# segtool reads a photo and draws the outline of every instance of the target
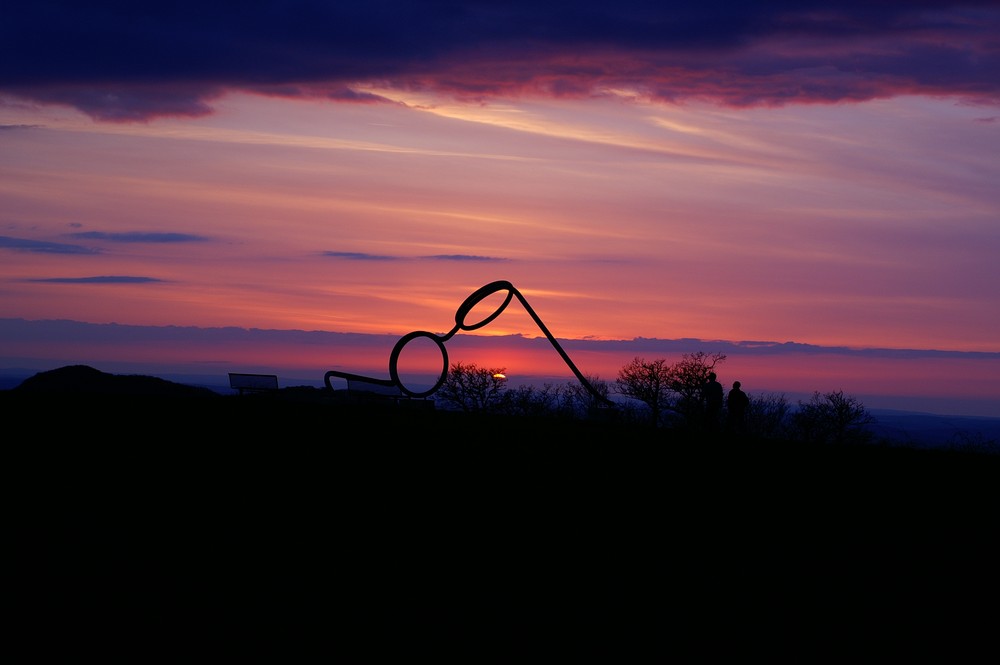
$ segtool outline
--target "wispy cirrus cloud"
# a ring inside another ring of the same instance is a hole
[[[380,255],[356,252],[332,251],[324,251],[321,256],[360,261],[397,261],[412,260],[414,257]],[[506,261],[510,259],[475,255],[451,254],[431,255],[416,257],[423,260],[447,261],[492,262]]]
[[[134,232],[114,233],[90,231],[69,234],[69,236],[80,239],[105,241],[119,243],[171,243],[204,242],[210,239],[206,237],[192,234],[165,232]]]
[[[42,278],[35,278],[24,280],[29,282],[40,283],[81,284],[131,284],[154,283],[164,282],[165,280],[155,278],[136,276],[110,276],[72,277]]]
[[[321,253],[322,256],[349,260],[364,261],[393,261],[402,260],[403,257],[399,257],[357,252],[331,251],[326,251]]]
[[[212,113],[212,100],[231,90],[290,97],[313,96],[348,103],[377,103],[387,98],[370,93],[371,88],[435,92],[471,100],[530,95],[574,97],[633,95],[669,103],[698,99],[733,106],[844,102],[911,94],[952,95],[995,102],[1000,98],[1000,53],[995,46],[1000,27],[1000,7],[991,0],[828,3],[819,0],[697,3],[626,0],[419,3],[397,0],[369,3],[212,2],[210,6],[185,0],[166,4],[56,1],[45,3],[18,3],[4,11],[5,39],[0,42],[0,92],[45,104],[69,105],[103,122],[143,121],[162,116],[200,116]]]
[[[421,257],[425,259],[445,261],[457,261],[461,262],[465,261],[472,262],[500,262],[509,261],[509,259],[495,257],[472,255],[451,254],[449,255],[434,255]]]
[[[23,252],[47,254],[98,254],[101,250],[80,245],[33,240],[6,236],[0,236],[0,249],[8,249]]]

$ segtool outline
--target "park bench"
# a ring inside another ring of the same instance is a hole
[[[277,375],[240,373],[229,373],[230,388],[238,390],[240,395],[250,392],[260,392],[275,391],[279,389]]]

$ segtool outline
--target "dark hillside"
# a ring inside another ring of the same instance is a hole
[[[139,375],[117,375],[106,373],[84,365],[73,365],[39,373],[26,379],[12,390],[22,393],[136,397],[134,396],[183,397],[204,397],[217,396],[214,392],[208,389],[183,385],[155,377]]]
[[[298,388],[242,397],[27,390],[0,391],[10,434],[4,449],[15,529],[10,600],[17,609],[15,630],[42,656],[87,654],[130,659],[298,661],[307,656],[335,662],[380,662],[416,659],[465,663],[578,661],[639,662],[752,656],[782,660],[905,659],[916,654],[968,661],[994,632],[1000,583],[996,511],[1000,458],[988,455],[879,447],[807,446],[793,442],[745,441],[737,445],[669,439],[659,432],[607,422],[481,417],[403,405],[356,403],[322,390]]]

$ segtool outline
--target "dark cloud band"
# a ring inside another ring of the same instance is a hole
[[[0,236],[0,249],[7,249],[24,252],[48,254],[98,254],[99,250],[78,245],[72,244],[33,240],[4,236]]]
[[[4,12],[4,39],[0,41],[0,92],[40,102],[72,106],[102,121],[136,121],[162,116],[200,116],[211,112],[211,100],[231,89],[290,96],[313,95],[347,103],[375,103],[381,100],[363,89],[371,83],[479,99],[500,95],[588,96],[625,88],[665,103],[697,98],[734,106],[864,100],[901,94],[960,95],[994,103],[1000,100],[1000,53],[995,46],[1000,29],[1000,9],[995,1],[826,2],[773,0],[762,2],[586,2],[411,2],[407,0],[375,0],[363,3],[308,1],[127,3],[61,1],[16,4]]]
[[[208,239],[203,236],[171,232],[126,232],[118,233],[96,232],[80,232],[71,234],[74,238],[122,243],[173,243],[202,242]]]

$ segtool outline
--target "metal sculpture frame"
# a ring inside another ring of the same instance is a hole
[[[346,372],[331,370],[324,374],[325,387],[332,389],[331,378],[337,377],[356,382],[367,383],[399,390],[402,394],[416,398],[427,397],[436,392],[446,380],[449,368],[448,354],[444,344],[460,331],[474,331],[487,325],[496,319],[516,297],[589,394],[605,406],[614,406],[613,402],[597,391],[579,370],[524,297],[508,280],[498,280],[485,285],[469,295],[456,311],[454,327],[444,336],[425,331],[413,331],[401,337],[392,350],[389,361],[389,379],[382,379]],[[407,344],[418,338],[427,338],[436,344],[442,355],[442,369],[437,381],[428,391],[413,391],[406,387],[399,378],[398,363],[401,352]],[[500,306],[488,316],[476,323],[467,323],[466,319],[472,310],[487,297],[504,290],[508,292]]]

